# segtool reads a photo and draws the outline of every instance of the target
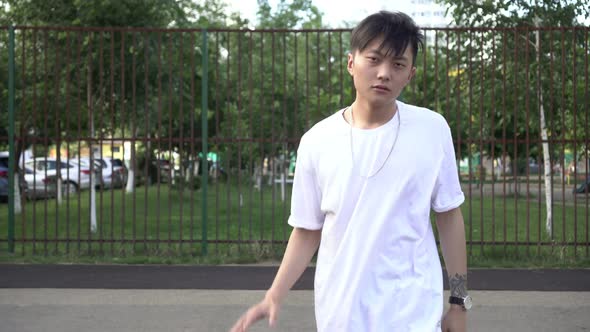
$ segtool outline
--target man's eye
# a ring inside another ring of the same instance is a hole
[[[369,61],[373,62],[377,62],[375,61],[379,60],[375,57],[368,57]]]

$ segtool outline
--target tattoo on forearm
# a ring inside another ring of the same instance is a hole
[[[467,296],[467,275],[459,275],[458,273],[454,275],[456,276],[449,275],[449,287],[451,295],[452,296],[459,297],[463,297]]]

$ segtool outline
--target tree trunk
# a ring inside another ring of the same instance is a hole
[[[552,235],[552,187],[551,170],[552,170],[550,158],[550,153],[548,141],[548,137],[544,114],[544,108],[541,103],[540,111],[541,123],[541,133],[543,142],[542,145],[543,149],[544,167],[544,174],[545,194],[547,214],[546,219],[546,230],[548,235]],[[544,93],[540,92],[540,102],[542,103]]]
[[[18,172],[14,172],[14,213],[19,215],[22,211],[22,204],[20,188],[20,177]]]
[[[136,158],[136,146],[135,141],[131,141],[131,155],[130,162],[127,175],[126,192],[129,193],[133,193],[135,188],[135,180]],[[137,133],[138,132],[134,131],[133,135],[134,139],[137,135]]]
[[[15,163],[14,172],[14,213],[18,214],[22,213],[23,207],[22,203],[24,198],[23,196],[25,193],[21,192],[21,184],[20,182],[21,178],[20,173],[24,174],[24,165],[25,160],[24,156],[24,152],[26,144],[25,137],[24,123],[21,123],[20,128],[20,136],[22,141],[16,140],[16,147],[14,165]],[[23,166],[19,167],[22,155]]]
[[[58,173],[56,173],[56,181],[57,199],[58,205],[61,205],[62,203],[62,182],[61,175]]]
[[[89,64],[88,66],[87,79],[87,101],[89,117],[90,138],[89,142],[90,166],[91,170],[90,175],[90,220],[91,232],[95,233],[97,229],[96,212],[96,192],[95,188],[96,184],[93,164],[93,156],[94,152],[93,149],[94,129],[93,112],[92,89],[92,72]]]
[[[544,163],[544,181],[545,189],[546,209],[547,213],[546,218],[546,232],[550,237],[552,233],[552,192],[553,190],[552,185],[551,172],[552,170],[550,158],[550,152],[548,140],[548,136],[543,103],[543,94],[542,89],[538,89],[538,94],[540,118],[540,126],[541,132]],[[540,65],[540,57],[541,53],[540,46],[540,37],[538,29],[536,32],[536,40],[535,44],[536,50],[537,64]],[[536,26],[539,27],[540,20],[536,19]]]
[[[134,171],[135,166],[134,165],[135,161],[134,152],[132,152],[132,154],[130,162],[130,166],[128,170],[127,176],[126,189],[126,193],[132,193],[134,192],[135,184],[135,169]]]

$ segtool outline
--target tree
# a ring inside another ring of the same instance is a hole
[[[182,52],[187,64],[192,57],[200,57],[200,36],[193,36],[189,33],[166,32],[160,28],[189,28],[199,23],[199,27],[224,26],[227,18],[224,5],[216,1],[208,0],[199,5],[187,0],[109,1],[93,2],[72,0],[30,1],[13,1],[2,2],[10,9],[0,15],[0,24],[10,24],[51,27],[115,27],[156,28],[149,30],[66,30],[59,28],[38,30],[34,29],[18,30],[20,42],[17,53],[23,57],[19,80],[20,86],[17,103],[21,123],[36,129],[30,130],[40,137],[76,137],[90,130],[90,119],[97,123],[97,134],[101,139],[111,137],[117,132],[125,136],[166,137],[172,134],[166,124],[177,120],[175,112],[162,112],[166,101],[157,97],[157,93],[165,94],[179,87],[187,87],[191,77],[183,71],[183,80],[173,82],[167,70],[180,58],[180,45],[184,42]],[[58,111],[56,116],[46,120],[39,116],[31,124],[33,106],[50,108],[44,114],[54,114],[55,110],[66,110],[68,101],[75,116]],[[42,96],[32,106],[34,90]],[[33,57],[38,57],[39,65],[33,73]],[[195,72],[193,79],[200,85],[200,72]],[[58,125],[62,128],[59,133],[52,130]],[[164,115],[157,121],[152,120],[160,113]],[[150,123],[151,126],[139,126],[138,123]],[[47,140],[46,145],[59,143]],[[185,115],[196,110],[185,110]],[[239,20],[239,16],[232,15],[233,19]],[[133,96],[142,96],[133,100]],[[53,131],[47,132],[45,127]]]
[[[258,9],[257,14],[258,22],[257,29],[292,29],[299,28],[303,29],[318,28],[322,28],[322,15],[318,8],[313,3],[311,0],[293,0],[289,2],[285,0],[280,0],[274,13],[267,0],[258,0]]]
[[[296,0],[291,2],[281,1],[274,11],[266,1],[259,1],[258,22],[255,30],[235,31],[212,31],[210,46],[215,51],[210,59],[214,69],[210,84],[214,85],[214,94],[209,97],[213,102],[214,115],[212,121],[212,127],[217,134],[215,139],[222,142],[215,147],[222,152],[228,169],[237,170],[243,169],[251,173],[254,166],[261,164],[264,157],[273,157],[283,152],[296,149],[298,140],[304,129],[340,106],[336,84],[337,78],[334,74],[339,70],[345,70],[346,57],[337,39],[341,31],[322,31],[321,14],[309,0]],[[239,137],[245,143],[234,143],[225,140]],[[296,32],[295,28],[308,29]]]
[[[57,146],[58,159],[62,157],[61,149],[64,144],[69,149],[72,143],[77,144],[77,151],[81,149],[79,137],[89,137],[87,144],[91,159],[94,155],[94,143],[114,139],[118,133],[123,137],[145,136],[149,145],[152,138],[160,139],[172,134],[172,124],[178,111],[162,112],[164,99],[154,97],[153,91],[173,91],[186,85],[172,79],[162,68],[162,61],[169,69],[182,51],[186,59],[200,56],[198,44],[189,44],[190,34],[169,33],[161,28],[186,28],[197,22],[203,27],[223,24],[225,15],[220,15],[224,7],[214,0],[208,0],[201,7],[188,0],[169,0],[83,1],[75,0],[25,1],[0,1],[0,7],[8,9],[0,13],[0,25],[17,25],[17,89],[16,98],[18,139],[17,156],[28,144],[41,145],[45,151],[51,145]],[[133,143],[128,191],[134,190],[135,146]],[[140,126],[139,123],[148,123],[157,116],[159,126]],[[200,82],[200,73],[193,73],[193,77],[183,76]],[[170,130],[163,130],[162,121],[168,121]],[[94,231],[97,222],[91,213],[91,224]],[[91,185],[91,200],[94,204],[94,185]],[[62,198],[58,179],[58,202]],[[108,27],[108,29],[84,29],[87,27]],[[167,52],[162,43],[172,47]],[[7,96],[4,92],[1,99],[6,101]],[[192,108],[185,114],[197,112]],[[128,79],[132,77],[140,77],[145,79]],[[126,29],[130,27],[150,29]],[[169,102],[170,107],[179,105]],[[135,98],[138,94],[146,98]],[[138,67],[136,62],[144,62]],[[7,119],[0,118],[5,124]],[[181,47],[184,40],[186,47]]]
[[[578,60],[588,57],[584,29],[568,29],[580,25],[579,19],[586,20],[590,19],[590,10],[585,1],[579,0],[558,1],[542,0],[493,1],[489,0],[473,1],[442,0],[453,17],[454,23],[468,27],[485,27],[498,29],[491,32],[470,31],[470,37],[464,45],[470,52],[464,63],[471,63],[474,59],[482,65],[474,71],[470,67],[469,74],[484,78],[484,73],[491,73],[490,79],[479,80],[470,84],[470,88],[479,91],[483,99],[490,92],[503,97],[501,107],[494,99],[480,110],[480,119],[491,119],[496,126],[485,132],[480,132],[480,139],[492,137],[498,139],[513,137],[514,144],[509,148],[502,147],[503,152],[511,153],[516,160],[539,156],[543,156],[547,215],[546,232],[552,235],[552,187],[551,174],[553,163],[549,159],[557,153],[551,153],[550,141],[557,140],[577,139],[589,134],[571,129],[568,124],[583,123],[585,111],[572,112],[577,109],[575,96],[584,96],[583,85],[576,76],[576,71],[582,68],[583,62]],[[518,149],[518,139],[539,137],[543,148]],[[554,86],[562,86],[562,96],[553,96]],[[501,149],[493,143],[490,148],[486,148],[492,155]],[[507,91],[502,84],[507,81],[512,82],[513,88]],[[527,112],[518,112],[524,104]],[[528,113],[529,109],[539,111]],[[571,65],[567,68],[559,64]],[[470,38],[475,34],[477,39]],[[550,91],[549,96],[544,93]]]

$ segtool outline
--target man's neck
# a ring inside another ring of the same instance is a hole
[[[374,105],[369,103],[363,102],[357,99],[351,106],[345,115],[346,119],[350,124],[354,124],[354,127],[364,129],[369,129],[376,128],[388,122],[394,116],[397,111],[397,105],[395,100],[391,103],[378,105]]]

